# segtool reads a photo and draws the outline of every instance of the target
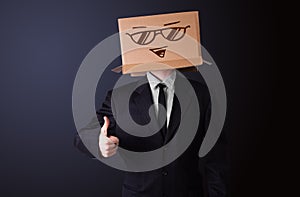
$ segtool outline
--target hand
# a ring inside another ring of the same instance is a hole
[[[101,129],[101,131],[99,137],[99,146],[101,153],[103,157],[108,157],[113,156],[116,152],[118,147],[119,141],[119,140],[117,137],[113,136],[107,137],[107,130],[109,126],[110,123],[108,118],[105,115],[104,117],[104,124]]]

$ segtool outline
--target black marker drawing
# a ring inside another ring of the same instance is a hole
[[[184,27],[167,27],[159,29],[153,30],[146,30],[133,33],[132,34],[126,33],[131,38],[134,43],[141,45],[147,45],[153,42],[155,38],[158,34],[161,34],[166,40],[171,41],[177,41],[183,38],[186,32],[186,29],[191,27],[188,25]],[[175,24],[173,23],[168,23],[170,24],[166,24],[166,25]]]
[[[148,49],[151,51],[155,54],[161,58],[164,58],[165,54],[165,53],[167,46],[163,46],[163,47]]]

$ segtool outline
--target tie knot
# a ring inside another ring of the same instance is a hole
[[[159,85],[158,83],[156,87],[161,88],[159,89],[163,89],[167,86],[165,84],[161,83],[159,83]]]

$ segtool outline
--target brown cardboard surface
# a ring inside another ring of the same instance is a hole
[[[176,13],[134,17],[118,19],[122,57],[122,67],[112,69],[119,72],[122,68],[122,74],[133,73],[137,75],[144,72],[154,70],[160,70],[174,68],[182,68],[200,65],[202,64],[202,59],[200,47],[200,32],[198,15],[198,11],[193,11],[189,12],[182,12]],[[167,66],[163,66],[164,63]]]

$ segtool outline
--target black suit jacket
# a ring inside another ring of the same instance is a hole
[[[195,91],[197,96],[200,109],[200,119],[198,129],[195,138],[185,152],[173,162],[163,168],[146,172],[126,172],[122,192],[122,197],[161,197],[165,196],[176,197],[197,197],[202,196],[219,197],[226,196],[225,175],[226,163],[225,138],[221,136],[212,151],[204,158],[199,158],[198,153],[210,119],[210,97],[207,87],[201,83],[190,80],[194,90],[186,89],[186,100],[190,99],[189,91]],[[121,117],[124,110],[124,103],[114,101],[111,96],[112,92],[109,91],[101,109],[96,112],[101,126],[103,125],[103,116],[107,116],[110,120],[110,124],[108,134],[118,137],[120,141],[119,145],[128,150],[141,152],[154,150],[162,146],[170,141],[177,131],[180,121],[181,112],[184,114],[191,105],[181,106],[176,96],[177,88],[186,88],[181,85],[182,79],[178,74],[175,83],[175,92],[172,110],[167,134],[165,137],[160,131],[149,137],[139,137],[131,135],[124,131],[117,125],[113,113]],[[135,90],[131,96],[129,104],[129,109],[132,119],[137,123],[143,125],[149,123],[150,119],[148,111],[150,106],[153,104],[151,89],[149,84],[145,82],[146,76],[139,81],[132,83],[114,90],[117,97],[122,97],[128,89],[128,86],[132,86]],[[77,141],[76,146],[80,147],[80,143]]]

